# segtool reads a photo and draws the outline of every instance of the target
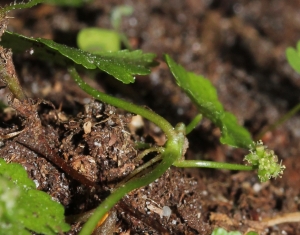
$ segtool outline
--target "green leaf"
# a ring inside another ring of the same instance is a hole
[[[145,75],[150,73],[150,67],[157,64],[152,60],[155,58],[155,54],[145,53],[139,50],[133,51],[124,50],[115,52],[102,52],[97,55],[64,45],[56,43],[52,40],[37,38],[29,38],[22,35],[12,33],[6,31],[3,35],[0,44],[8,48],[12,48],[14,52],[20,52],[29,51],[39,58],[49,61],[55,62],[64,65],[72,63],[75,63],[89,69],[95,69],[97,68],[106,72],[126,84],[134,82],[134,75]]]
[[[215,229],[214,229],[211,235],[243,235],[238,231],[227,232],[225,229],[221,228],[217,228]]]
[[[40,3],[54,4],[57,5],[64,6],[68,6],[79,7],[86,3],[88,3],[92,1],[93,0],[30,0],[26,2],[20,0],[20,3],[16,3],[16,1],[13,3],[9,5],[7,5],[3,7],[0,6],[0,18],[1,20],[1,16],[12,10],[14,10],[30,8]]]
[[[61,6],[80,7],[83,6],[83,5],[91,2],[94,0],[44,0],[44,3],[56,5]]]
[[[228,112],[224,112],[224,114],[221,118],[221,122],[217,125],[221,130],[222,134],[221,139],[220,138],[221,143],[229,145],[235,147],[247,148],[248,150],[249,146],[253,143],[253,141],[249,132],[243,127],[239,125],[236,118],[232,113]]]
[[[44,192],[35,189],[35,183],[27,177],[27,173],[21,165],[14,163],[7,164],[1,157],[0,159],[0,228],[1,234],[25,234],[23,235],[32,234],[28,231],[33,231],[40,234],[50,235],[54,235],[59,233],[68,231],[71,227],[64,222],[64,209],[62,205],[52,200],[50,196]]]
[[[43,0],[30,0],[26,2],[25,4],[23,0],[21,3],[16,3],[5,6],[1,8],[0,6],[0,16],[1,14],[1,13],[5,13],[11,11],[11,10],[22,9],[30,8],[40,3],[42,3],[45,1]]]
[[[170,56],[165,55],[165,59],[172,73],[175,78],[177,83],[185,92],[197,106],[199,110],[204,116],[208,118],[216,125],[221,129],[222,134],[221,139],[221,143],[236,147],[248,148],[252,144],[252,140],[250,135],[248,131],[243,127],[238,124],[236,119],[234,115],[228,112],[225,112],[223,106],[218,100],[218,98],[216,90],[209,80],[201,76],[187,71],[181,66],[177,64],[172,60]]]
[[[25,227],[38,233],[47,234],[56,234],[62,231],[67,231],[70,229],[69,225],[64,222],[64,209],[62,205],[52,200],[50,196],[44,192],[37,190],[28,190],[25,195],[22,195],[19,199],[18,204],[23,206],[23,208],[26,212],[25,214],[21,214],[15,217],[21,222]]]
[[[0,175],[7,177],[17,186],[21,188],[28,189],[35,189],[36,187],[35,183],[30,179],[28,177],[27,173],[24,168],[20,165],[15,163],[7,164],[1,157],[0,160]]]
[[[78,33],[77,38],[77,44],[79,48],[85,51],[95,54],[101,54],[102,51],[119,51],[120,49],[120,38],[118,33],[112,30],[109,30],[91,27],[92,28],[87,28],[83,29]]]
[[[291,47],[288,47],[286,50],[286,56],[289,63],[292,68],[298,73],[300,73],[300,41],[298,41],[297,46],[297,50]]]

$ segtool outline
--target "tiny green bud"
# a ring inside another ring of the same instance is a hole
[[[266,146],[264,146],[262,141],[255,142],[250,147],[250,152],[249,154],[245,156],[244,160],[248,161],[248,163],[258,168],[258,176],[261,182],[265,182],[271,178],[281,177],[285,168],[285,166],[280,163],[280,164],[276,163],[278,162],[278,158],[275,154],[273,150],[269,150]]]

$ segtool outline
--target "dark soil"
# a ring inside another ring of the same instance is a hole
[[[110,28],[110,13],[114,6],[126,3],[134,8],[133,16],[123,18],[122,30],[128,37],[133,48],[157,54],[160,65],[152,70],[151,75],[137,78],[135,84],[125,86],[102,72],[95,75],[82,73],[83,77],[95,88],[141,105],[146,105],[164,117],[174,125],[179,122],[188,123],[197,113],[197,109],[176,85],[163,60],[163,54],[167,53],[188,70],[208,77],[216,87],[221,101],[227,110],[235,114],[240,122],[255,136],[299,103],[300,79],[287,63],[285,57],[285,48],[295,45],[300,36],[299,1],[217,1],[181,0],[165,1],[96,1],[78,9],[45,5],[10,13],[15,18],[10,20],[9,30],[29,36],[47,38],[72,46],[76,46],[76,35],[80,29],[91,26],[95,27]],[[134,141],[145,140],[151,143],[164,144],[164,135],[154,125],[143,120],[142,128],[138,130],[132,126],[130,114],[93,100],[76,86],[65,69],[38,60],[28,54],[14,56],[15,66],[22,85],[31,102],[26,104],[11,104],[17,112],[9,108],[0,114],[0,134],[4,144],[0,149],[0,156],[7,161],[21,163],[41,190],[45,191],[65,206],[67,219],[72,222],[73,216],[93,209],[106,197],[112,188],[141,163],[133,161],[139,152],[134,147]],[[244,232],[253,230],[263,234],[300,234],[299,214],[290,214],[300,210],[300,149],[298,145],[300,134],[300,120],[297,114],[275,130],[264,135],[262,139],[267,146],[275,151],[287,169],[282,178],[263,183],[259,182],[254,172],[237,172],[202,169],[181,170],[172,168],[149,186],[133,191],[114,207],[105,223],[94,233],[102,234],[209,234],[216,227]],[[220,131],[206,119],[188,136],[190,146],[185,158],[243,163],[244,150],[230,148],[219,143]],[[163,206],[169,206],[172,212],[169,218],[161,215]],[[76,234],[81,228],[80,222],[73,222],[71,234]],[[7,102],[8,89],[0,89],[1,101]],[[291,221],[292,217],[298,222],[272,223],[272,217],[278,217],[280,221]],[[8,133],[17,133],[13,137]]]

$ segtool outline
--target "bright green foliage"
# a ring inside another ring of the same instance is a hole
[[[23,9],[30,8],[40,3],[54,4],[55,5],[66,6],[79,7],[86,3],[93,1],[94,0],[30,0],[26,2],[19,0],[20,3],[19,3],[8,5],[0,9],[0,12],[8,12],[11,10],[19,9]]]
[[[224,229],[222,228],[217,228],[215,229],[214,229],[211,235],[243,235],[238,231],[234,231],[228,232]]]
[[[271,178],[281,177],[285,168],[285,166],[277,163],[278,162],[278,158],[275,154],[273,150],[268,149],[263,145],[262,141],[258,141],[256,144],[255,141],[251,147],[250,152],[249,154],[245,156],[245,160],[247,161],[254,166],[258,166],[258,176],[261,182],[265,182]]]
[[[112,51],[112,52],[121,50],[120,49],[120,38],[118,33],[113,30],[102,29],[93,27],[89,28],[86,28],[80,31],[77,36],[77,44],[79,48],[85,51],[95,54],[101,54],[102,51]]]
[[[175,78],[177,83],[185,92],[198,107],[201,114],[208,118],[216,125],[220,128],[222,133],[221,140],[222,143],[236,147],[248,148],[252,144],[252,140],[250,135],[248,131],[237,123],[236,117],[232,114],[228,112],[225,112],[223,106],[218,100],[216,89],[213,86],[209,80],[203,77],[187,71],[181,66],[177,64],[166,54],[165,58],[168,65],[172,73]]]
[[[56,5],[62,6],[79,7],[83,5],[93,1],[94,0],[44,0],[44,3]]]
[[[0,14],[3,13],[9,12],[10,10],[23,9],[30,8],[40,3],[42,3],[45,1],[43,0],[30,0],[25,3],[24,1],[20,1],[20,3],[13,4],[4,6],[3,8],[0,8]]]
[[[214,230],[211,235],[241,235],[243,234],[238,231],[235,231],[227,232],[225,229],[221,228],[218,228],[214,229]],[[251,232],[247,233],[247,235],[258,235],[258,233],[254,232]]]
[[[298,41],[296,51],[294,48],[290,47],[289,46],[286,50],[286,56],[288,61],[291,66],[296,72],[300,73],[300,41]]]
[[[6,235],[23,234],[25,235],[30,234],[29,230],[41,234],[50,235],[54,235],[60,232],[65,232],[69,230],[70,226],[64,222],[64,209],[62,205],[52,200],[50,196],[44,192],[35,189],[35,183],[27,177],[27,173],[21,165],[13,163],[8,164],[0,157],[0,234]]]
[[[116,7],[112,10],[111,17],[111,23],[113,27],[113,30],[104,29],[100,28],[92,27],[83,29],[78,33],[77,38],[77,44],[79,48],[85,51],[95,54],[101,54],[102,51],[110,51],[112,52],[121,50],[121,41],[127,49],[131,50],[130,44],[126,36],[120,32],[120,27],[122,19],[122,16],[130,16],[133,12],[133,7],[125,5],[121,5]]]
[[[81,65],[88,69],[95,69],[97,68],[106,72],[126,84],[135,82],[133,75],[145,75],[150,73],[150,67],[156,64],[153,60],[156,54],[144,53],[140,50],[132,51],[125,50],[114,52],[102,52],[97,55],[74,48],[59,44],[51,40],[39,38],[31,38],[21,35],[9,32],[5,32],[2,36],[0,44],[8,48],[12,48],[14,52],[22,52],[32,50],[33,54],[38,57],[45,60],[59,63],[63,65],[74,63]]]
[[[55,4],[53,5],[67,6],[78,7],[83,6],[81,5],[94,1],[92,0],[30,0],[25,2],[24,0],[19,0],[20,3],[19,3],[8,5],[0,9],[0,12],[8,12],[12,10],[30,8],[40,3]]]
[[[36,187],[35,183],[30,179],[28,178],[27,173],[21,165],[15,163],[7,164],[1,157],[0,159],[0,175],[3,176],[7,177],[18,187],[23,188],[28,190],[31,189],[35,189]]]
[[[1,184],[0,191],[0,234],[2,235],[6,234],[7,235],[21,234],[28,235],[32,234],[27,230],[26,230],[22,224],[17,221],[15,215],[18,214],[18,215],[22,213],[22,209],[17,208],[17,201],[20,196],[20,191],[19,187],[6,177],[1,176],[0,174],[0,186]]]

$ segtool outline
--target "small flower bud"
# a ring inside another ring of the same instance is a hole
[[[250,152],[249,154],[245,156],[244,160],[248,161],[251,165],[256,166],[257,166],[258,170],[258,176],[261,182],[267,181],[271,178],[281,177],[285,168],[285,166],[280,163],[280,164],[276,163],[278,162],[278,158],[275,154],[273,150],[271,150],[267,149],[265,145],[264,147],[262,140],[257,142],[250,146]]]

